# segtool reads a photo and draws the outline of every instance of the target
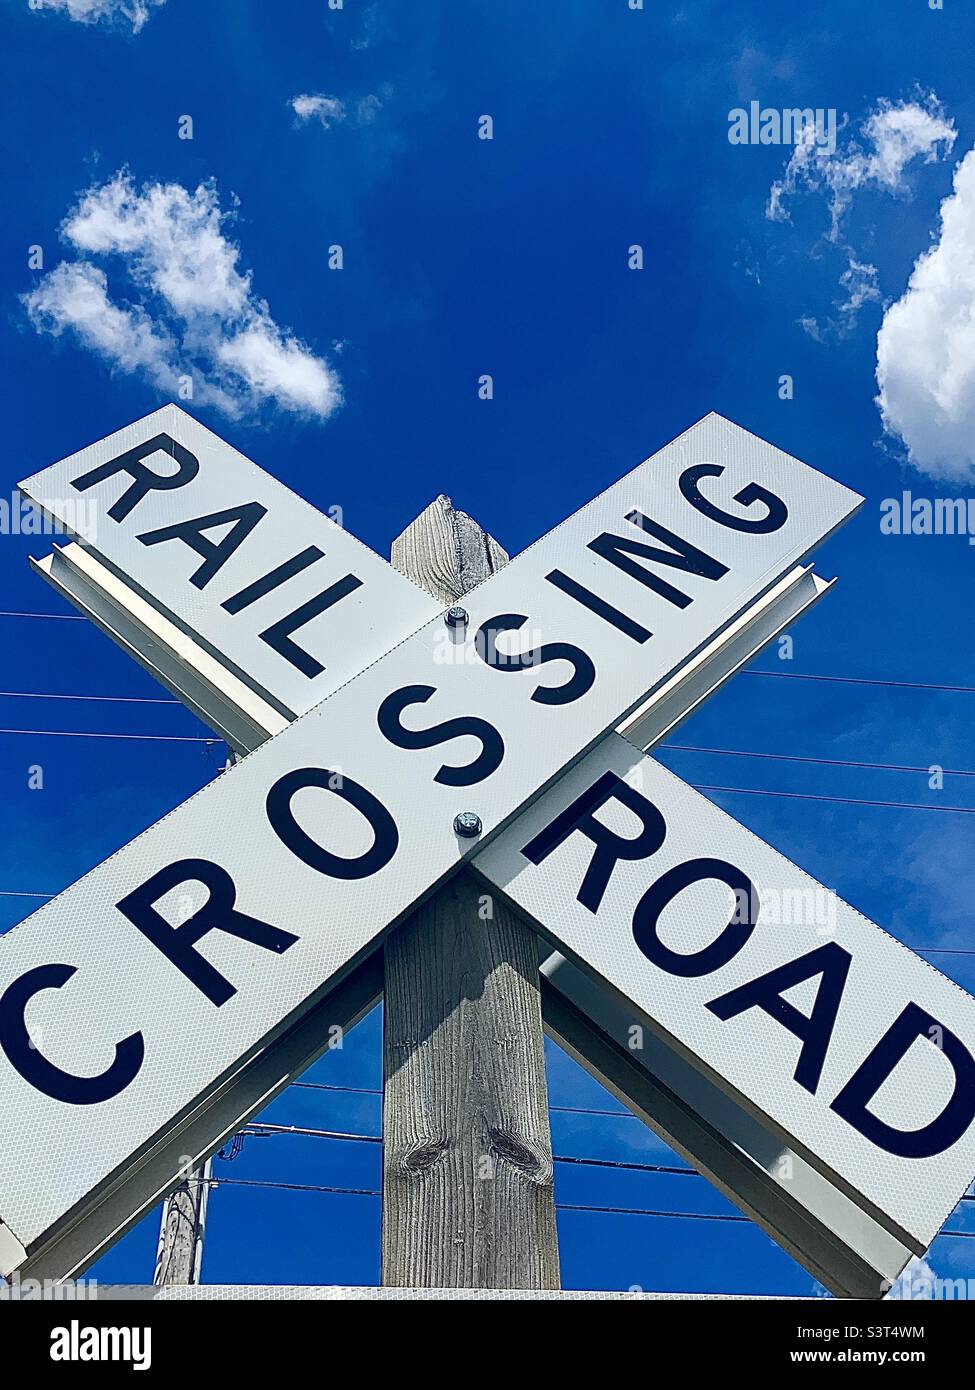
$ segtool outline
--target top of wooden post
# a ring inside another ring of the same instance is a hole
[[[393,565],[414,582],[446,605],[453,605],[467,592],[506,564],[509,558],[507,552],[466,513],[455,508],[450,498],[441,494],[392,542],[391,557]]]

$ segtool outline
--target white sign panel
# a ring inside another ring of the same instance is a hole
[[[0,940],[0,1218],[25,1248],[36,1244],[105,1177],[116,1174],[181,1112],[205,1096],[227,1072],[328,992],[346,968],[460,863],[476,843],[455,832],[454,817],[473,811],[485,837],[502,825],[803,554],[857,506],[857,496],[715,416],[709,418],[586,507],[466,598],[470,622],[459,629],[436,619]]]
[[[975,999],[651,759],[616,736],[605,741],[475,858],[474,867],[533,919],[562,951],[611,987],[639,1023],[660,1036],[820,1168],[834,1175],[878,1221],[921,1253],[929,1244],[975,1174]]]
[[[259,694],[289,717],[306,711],[438,611],[441,606],[361,542],[173,404],[169,405],[23,481],[20,489],[224,662]]]
[[[70,530],[81,530],[83,543],[286,715],[303,713],[440,610],[438,604],[369,549],[173,404],[21,482],[22,491]],[[562,629],[574,622],[605,630],[607,656],[625,660],[633,648],[680,650],[683,659],[858,509],[861,497],[715,414],[658,452],[520,556],[508,584],[511,612],[523,612],[525,587],[536,583],[561,603]],[[698,632],[693,645],[683,635]]]

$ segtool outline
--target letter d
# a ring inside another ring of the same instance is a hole
[[[835,1098],[831,1108],[869,1140],[888,1152],[905,1157],[926,1158],[945,1151],[965,1133],[975,1116],[975,1059],[957,1037],[913,1001],[905,1009]],[[954,1087],[952,1095],[937,1117],[919,1129],[904,1130],[888,1125],[866,1107],[918,1039],[928,1039],[932,1029],[937,1029],[941,1037],[940,1050],[954,1072]]]

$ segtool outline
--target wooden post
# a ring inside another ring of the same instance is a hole
[[[212,1164],[208,1161],[201,1167],[192,1171],[164,1201],[153,1283],[158,1286],[197,1284],[199,1280]]]
[[[205,1163],[187,1173],[177,1188],[166,1197],[163,1204],[153,1283],[157,1286],[195,1284],[199,1282],[209,1193],[212,1177],[212,1160],[208,1159]],[[226,761],[218,776],[237,763],[237,755],[228,745]]]
[[[382,1282],[394,1286],[553,1289],[560,1286],[536,936],[468,874],[461,872],[388,938],[385,948],[384,1081],[384,1149]],[[471,519],[440,495],[392,545],[392,563],[447,606],[507,562],[507,553]]]

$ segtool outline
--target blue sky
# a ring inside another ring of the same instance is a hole
[[[63,0],[34,11],[25,0],[3,0],[5,216],[0,231],[0,323],[5,349],[3,498],[19,479],[159,406],[182,373],[193,376],[193,413],[322,509],[341,506],[345,525],[379,552],[437,492],[447,492],[514,553],[709,410],[717,410],[866,494],[866,507],[816,558],[841,584],[794,632],[791,661],[766,652],[759,669],[973,687],[971,549],[967,537],[881,533],[885,497],[967,498],[975,466],[975,229],[975,97],[970,80],[975,18],[961,0],[880,0],[800,6],[611,0],[427,0],[423,3],[223,0]],[[2,728],[173,735],[187,742],[0,735],[3,815],[0,890],[56,892],[212,777],[223,753],[179,706],[2,697]],[[965,814],[719,793],[724,808],[906,942],[940,951],[973,949],[973,826]],[[741,676],[678,734],[675,743],[922,767],[975,768],[970,693]],[[808,1293],[812,1280],[749,1223],[562,1212],[559,1231],[566,1286]],[[378,1280],[378,1199],[227,1185],[214,1191],[203,1278],[228,1281],[371,1282]],[[2,617],[5,691],[159,698],[150,679],[83,622]],[[842,798],[975,808],[972,778],[949,776],[933,791],[925,774],[667,752],[660,757],[687,781]],[[380,1174],[379,1146],[271,1137],[250,1142],[220,1176],[375,1189]],[[560,1202],[722,1214],[731,1210],[701,1179],[559,1167]],[[835,151],[728,142],[730,110],[759,104],[837,111]],[[666,1150],[637,1120],[554,1112],[557,1153],[661,1162]],[[272,1106],[273,1122],[379,1134],[380,1102],[372,1093],[290,1090]],[[4,533],[0,542],[5,612],[67,612],[26,566],[44,539]],[[306,1080],[373,1090],[380,1085],[379,1024],[375,1013]],[[158,1222],[154,1214],[98,1266],[103,1279],[148,1281]],[[564,1056],[549,1049],[552,1105],[585,1109],[619,1108]],[[937,1273],[975,1276],[972,1242],[942,1235],[929,1256]],[[975,956],[936,954],[939,969],[975,989]],[[26,914],[30,899],[0,897],[4,927]],[[480,375],[493,376],[494,399],[477,398]],[[493,116],[494,139],[476,138],[482,115]],[[948,1224],[975,1233],[970,1207]],[[43,768],[43,790],[27,789],[30,767]],[[627,268],[631,246],[643,247],[643,270]]]

